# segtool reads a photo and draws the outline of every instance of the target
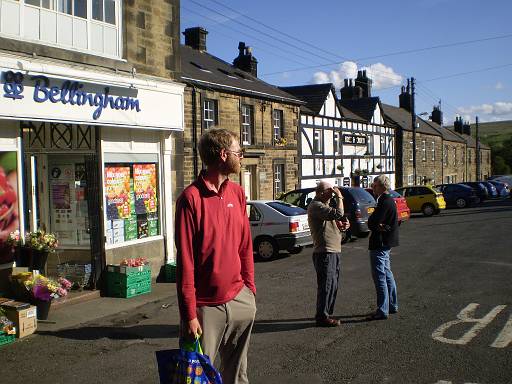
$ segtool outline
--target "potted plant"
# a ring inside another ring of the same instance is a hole
[[[369,172],[367,169],[363,169],[361,172],[361,175],[364,176],[368,176]]]
[[[47,320],[52,300],[56,298],[67,296],[69,290],[71,289],[72,283],[66,279],[61,277],[56,281],[39,274],[40,275],[32,275],[23,282],[25,287],[30,293],[31,303],[37,306],[37,318],[40,320]]]
[[[275,145],[278,146],[284,146],[288,143],[287,142],[286,138],[282,137],[279,138],[275,140]]]
[[[55,234],[45,232],[45,231],[40,229],[33,232],[28,232],[25,237],[25,242],[24,247],[29,249],[31,257],[29,268],[31,270],[43,270],[45,266],[49,254],[55,252],[58,245],[58,241]]]
[[[344,168],[343,165],[340,164],[339,166],[338,164],[336,168],[340,171],[343,171]]]
[[[377,164],[376,167],[376,168],[380,170],[381,168],[382,170],[382,165],[381,164]]]

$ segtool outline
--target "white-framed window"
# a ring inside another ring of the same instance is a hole
[[[386,137],[383,135],[381,135],[380,138],[380,154],[384,156],[387,152],[386,143]]]
[[[279,198],[281,194],[285,192],[285,164],[281,163],[275,163],[274,166],[274,197],[275,199]]]
[[[117,58],[122,58],[122,0],[0,0],[0,36],[28,41],[61,48],[108,57]]]
[[[431,150],[432,158],[431,156],[432,161],[435,161],[435,141],[432,141],[431,144],[432,145]]]
[[[471,164],[472,164],[472,154],[471,149],[468,149],[468,163]]]
[[[283,113],[283,111],[282,110],[274,109],[273,112],[273,136],[274,142],[278,142],[280,139],[284,137]]]
[[[449,150],[448,145],[444,145],[444,165],[447,166],[448,164]]]
[[[407,184],[410,185],[414,185],[414,176],[413,174],[409,174],[407,180]]]
[[[374,153],[374,136],[372,135],[367,135],[367,153],[373,155]]]
[[[322,175],[324,174],[323,169],[323,159],[315,159],[315,175]]]
[[[253,144],[253,111],[251,106],[243,104],[241,107],[242,121],[242,145],[249,145]]]
[[[453,165],[456,166],[457,166],[457,149],[455,146],[453,149]]]
[[[334,155],[338,155],[341,151],[340,150],[340,133],[335,131],[333,133],[333,151]]]
[[[422,161],[426,161],[426,140],[422,140]]]
[[[409,161],[412,162],[413,162],[414,158],[413,159],[414,154],[413,156],[414,150],[413,146],[413,142],[411,139],[410,144],[410,148],[411,148]]]
[[[323,131],[319,129],[318,130],[314,130],[314,136],[313,141],[314,153],[318,154],[323,152]]]
[[[205,99],[203,103],[203,127],[204,129],[208,129],[216,125],[217,123],[217,115],[218,117],[217,110],[217,101],[215,100],[209,99]]]

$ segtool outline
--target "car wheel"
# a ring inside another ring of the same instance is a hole
[[[342,237],[341,244],[344,244],[350,241],[352,237],[351,232],[350,230],[346,231],[343,231],[342,233]]]
[[[269,237],[263,237],[257,239],[255,243],[255,250],[259,259],[267,261],[277,256],[279,252],[278,246],[276,242],[273,238]]]
[[[456,201],[456,206],[459,208],[464,208],[468,205],[467,201],[463,198],[458,198]]]
[[[301,246],[297,246],[287,250],[289,254],[296,254],[300,253],[303,249],[303,247]]]
[[[422,207],[422,211],[423,215],[429,217],[433,215],[434,215],[435,211],[435,207],[431,204],[424,204]]]

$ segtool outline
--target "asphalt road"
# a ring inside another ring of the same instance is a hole
[[[341,292],[338,297],[335,314],[344,322],[340,327],[332,329],[316,328],[313,322],[316,288],[310,248],[299,254],[256,265],[258,313],[251,344],[249,363],[251,383],[347,383],[504,384],[512,381],[512,200],[504,202],[492,202],[478,208],[446,211],[433,218],[414,217],[401,227],[401,246],[392,251],[392,267],[398,285],[399,313],[384,321],[366,321],[364,316],[375,308],[375,294],[370,274],[366,239],[358,240],[345,246],[343,253]],[[178,318],[175,296],[167,300],[148,304],[131,313],[122,313],[73,329],[37,335],[0,349],[0,383],[36,382],[41,383],[158,383],[153,351],[176,347]]]

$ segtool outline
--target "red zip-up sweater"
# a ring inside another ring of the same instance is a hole
[[[206,184],[203,172],[195,182],[185,189],[177,201],[175,224],[175,239],[177,250],[177,290],[180,312],[183,320],[188,321],[196,318],[196,307],[208,305],[213,306],[224,304],[235,298],[245,285],[255,294],[253,250],[250,229],[246,209],[245,193],[239,185],[227,180],[221,186],[218,193]]]

